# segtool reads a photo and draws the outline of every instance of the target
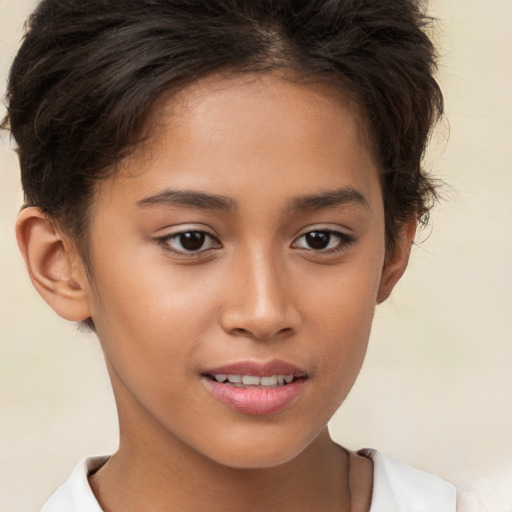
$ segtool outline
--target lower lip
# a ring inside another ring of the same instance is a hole
[[[305,383],[305,379],[301,378],[295,380],[291,383],[283,386],[272,388],[244,388],[220,383],[203,376],[203,381],[209,391],[221,402],[233,409],[244,414],[259,415],[265,415],[279,412],[291,404],[300,395]]]

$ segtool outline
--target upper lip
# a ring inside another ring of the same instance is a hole
[[[248,360],[235,362],[208,369],[201,373],[205,375],[247,375],[265,377],[276,375],[292,375],[295,377],[304,377],[307,375],[305,371],[295,365],[277,359],[265,362],[261,361]]]

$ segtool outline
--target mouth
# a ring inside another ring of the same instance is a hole
[[[206,374],[205,376],[210,379],[222,384],[225,384],[240,388],[266,388],[271,389],[288,385],[295,381],[295,380],[303,377],[297,377],[292,374],[277,374],[269,376],[248,375],[236,374],[225,374],[220,373],[216,374]]]
[[[300,395],[307,379],[307,374],[295,366],[279,361],[273,361],[268,363],[242,362],[228,365],[202,373],[202,379],[206,387],[218,400],[232,409],[245,414],[261,415],[279,412],[293,403]]]

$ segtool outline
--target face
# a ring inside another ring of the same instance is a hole
[[[99,184],[92,220],[90,245],[95,286],[89,292],[89,308],[104,350],[119,410],[122,442],[136,442],[186,450],[231,467],[269,467],[289,461],[327,435],[326,424],[347,395],[362,365],[380,285],[385,256],[384,215],[378,169],[355,107],[327,86],[298,84],[270,75],[208,78],[187,88],[155,109],[151,137],[123,162],[115,177]]]

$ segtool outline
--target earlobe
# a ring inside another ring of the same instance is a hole
[[[377,304],[384,302],[390,295],[393,289],[403,274],[407,266],[409,259],[411,250],[414,240],[417,224],[416,219],[412,219],[403,224],[392,255],[386,259],[383,269],[381,281],[377,298]]]
[[[39,208],[33,207],[27,207],[20,212],[16,225],[16,232],[18,244],[32,282],[39,293],[48,304],[63,318],[73,321],[83,321],[90,317],[90,311],[87,292],[88,284],[85,271],[81,268],[82,264],[72,243],[63,236]]]

